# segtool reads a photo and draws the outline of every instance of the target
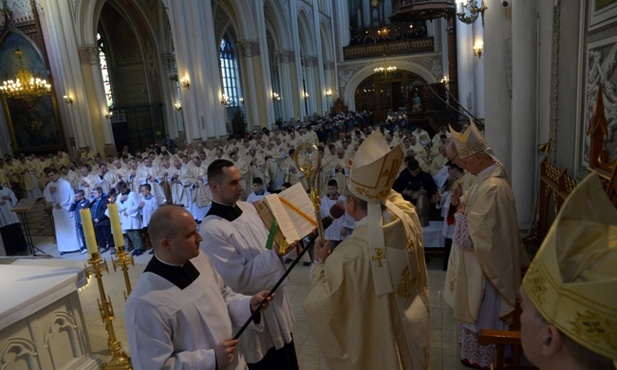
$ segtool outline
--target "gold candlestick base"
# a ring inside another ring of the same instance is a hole
[[[87,277],[94,275],[97,280],[100,295],[100,299],[97,300],[102,320],[108,333],[108,348],[112,357],[111,362],[103,364],[105,369],[123,369],[132,370],[132,367],[129,356],[123,351],[120,342],[117,340],[113,326],[113,321],[115,317],[110,298],[106,296],[102,279],[102,271],[108,271],[107,262],[101,258],[98,253],[93,253],[88,261],[89,265],[84,270]]]
[[[129,254],[126,250],[124,245],[116,246],[116,259],[112,259],[112,263],[115,272],[120,265],[121,265],[125,282],[126,290],[124,293],[124,298],[126,302],[127,299],[132,290],[130,279],[128,273],[128,265],[130,264],[134,266],[134,257]]]

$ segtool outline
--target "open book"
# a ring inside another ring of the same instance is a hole
[[[278,194],[270,194],[254,203],[255,207],[265,224],[267,228],[271,230],[271,234],[268,240],[277,244],[281,253],[287,253],[289,248],[289,244],[306,237],[317,225],[315,215],[315,209],[309,196],[301,184],[298,183]]]

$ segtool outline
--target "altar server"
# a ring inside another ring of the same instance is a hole
[[[26,249],[27,244],[22,231],[19,219],[15,213],[10,210],[15,207],[17,203],[17,199],[13,191],[4,183],[0,181],[0,233],[5,249],[7,255],[13,255],[22,252]]]
[[[224,285],[223,281],[206,255],[200,252],[199,244],[202,239],[197,230],[197,226],[191,214],[182,207],[164,205],[153,214],[149,233],[154,247],[155,253],[127,300],[125,311],[125,319],[132,363],[134,370],[167,369],[230,369],[239,370],[247,368],[243,355],[236,350],[239,341],[232,338],[234,326],[240,326],[250,318],[252,313],[266,296],[267,292],[263,290],[251,297],[236,293]],[[253,322],[260,323],[259,314]],[[261,328],[252,326],[253,331]]]

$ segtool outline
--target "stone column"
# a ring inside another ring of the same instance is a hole
[[[282,110],[283,120],[289,121],[292,117],[295,118],[296,114],[294,100],[294,80],[292,77],[292,72],[295,67],[294,62],[294,55],[293,51],[287,50],[282,50],[276,53],[279,61],[279,72],[281,83],[281,90],[279,93],[281,96]]]
[[[537,134],[536,115],[537,109],[536,98],[537,94],[536,35],[536,0],[518,0],[512,2],[512,61],[512,95],[512,122],[510,134],[512,145],[511,180],[514,193],[517,200],[517,208],[520,227],[526,228],[529,224],[533,206],[533,200],[535,193],[534,175]]]
[[[203,45],[218,45],[214,37],[215,34],[211,0],[189,0],[179,1],[163,0],[169,17],[176,52],[175,53],[178,69],[178,75],[180,79],[186,77],[190,82],[190,88],[181,87],[186,138],[187,142],[197,141],[221,136],[227,133],[224,107],[221,103],[222,93],[218,56],[214,50]]]
[[[509,74],[511,73],[508,67],[511,63],[511,22],[508,12],[497,4],[488,8],[484,15],[485,24],[484,29],[484,50],[482,56],[485,74],[490,77],[485,79],[485,137],[499,159],[504,165],[508,173],[511,173],[511,155],[512,151],[511,132],[511,91]],[[477,22],[482,21],[478,18]]]
[[[320,86],[319,79],[319,71],[318,58],[314,56],[310,56],[305,58],[305,65],[306,79],[306,90],[309,95],[308,102],[308,111],[307,115],[311,115],[317,111],[317,107],[321,105],[322,94],[319,87]]]
[[[271,84],[270,80],[265,78],[262,72],[262,66],[260,58],[260,49],[259,42],[254,40],[237,42],[238,58],[242,66],[243,76],[243,91],[245,95],[245,107],[246,118],[249,128],[262,126],[267,127],[273,121],[268,121],[267,111],[264,107],[271,106],[271,98],[268,102],[265,95],[272,96],[264,91],[271,90]]]
[[[84,87],[88,96],[96,97],[95,102],[102,102],[103,109],[100,108],[101,104],[90,104],[89,108],[92,119],[92,126],[98,150],[104,156],[115,156],[117,153],[114,143],[111,125],[111,120],[105,118],[104,114],[107,110],[104,86],[101,76],[99,56],[99,50],[97,46],[91,46],[89,47],[80,47],[80,52],[84,82]],[[87,52],[87,61],[85,59]]]
[[[90,67],[90,57],[88,53],[88,47],[77,48],[75,30],[73,26],[74,20],[70,2],[44,1],[45,17],[41,19],[48,35],[46,42],[52,70],[56,70],[54,77],[55,89],[58,95],[58,101],[62,102],[62,95],[71,95],[74,99],[72,104],[64,107],[66,122],[63,124],[69,134],[69,152],[88,146],[102,153],[106,142],[103,137],[103,132],[98,132],[99,140],[95,140],[95,133],[93,129],[93,123],[104,118],[101,110],[103,102],[98,100],[92,89],[85,84],[91,81],[91,72],[88,72],[89,78],[84,75],[84,66]],[[54,21],[48,23],[48,19]]]
[[[335,68],[335,63],[332,61],[328,61],[324,63],[324,67],[325,83],[324,89],[325,89],[324,93],[329,90],[331,93],[331,95],[325,97],[325,105],[326,109],[322,113],[326,116],[328,115],[336,99],[337,93],[335,83],[336,79]]]

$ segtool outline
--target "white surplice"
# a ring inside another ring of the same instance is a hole
[[[243,212],[241,216],[231,222],[218,216],[208,215],[204,220],[200,228],[200,233],[204,239],[200,247],[210,258],[227,285],[241,293],[251,295],[263,290],[271,289],[284,273],[284,267],[281,260],[274,251],[265,249],[268,235],[268,231],[253,205],[245,202],[238,202],[237,205]],[[286,279],[276,291],[276,296],[262,316],[262,321],[265,327],[263,332],[248,332],[240,343],[240,347],[248,363],[255,363],[261,360],[269,349],[273,347],[279,349],[292,341],[292,332],[294,319],[285,286],[289,284]]]
[[[200,273],[199,277],[186,288],[181,289],[166,279],[152,272],[143,273],[127,300],[125,310],[125,320],[132,364],[135,370],[166,369],[216,369],[214,346],[220,342],[233,336],[235,328],[242,326],[251,315],[250,308],[250,297],[235,293],[223,284],[222,280],[205,254],[201,253],[190,261]],[[225,369],[239,370],[247,368],[242,353],[236,349],[233,363]],[[243,336],[241,341],[247,341]],[[248,332],[256,331],[254,328]]]
[[[52,204],[53,208],[52,212],[54,223],[58,250],[61,252],[70,252],[80,249],[76,231],[74,213],[69,211],[71,205],[74,201],[74,191],[69,182],[60,177],[56,182],[51,182],[47,184],[43,192],[43,196],[48,203]],[[54,194],[50,191],[53,186],[56,190]],[[56,208],[57,204],[61,208]]]
[[[119,194],[116,204],[118,205],[118,208],[122,230],[124,233],[128,230],[138,230],[142,229],[142,225],[141,216],[140,210],[138,206],[139,201],[138,196],[135,192],[130,191],[126,196],[126,200],[124,194]]]
[[[9,188],[5,186],[0,186],[0,227],[2,227],[20,222],[15,212],[11,211],[12,208],[14,208],[18,201],[13,191]],[[3,199],[3,197],[8,197],[11,199]]]

